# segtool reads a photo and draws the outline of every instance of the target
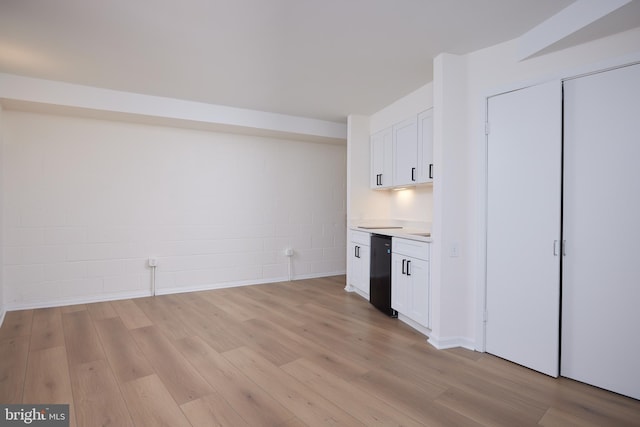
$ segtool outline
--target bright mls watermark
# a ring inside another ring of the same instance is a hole
[[[69,427],[69,404],[11,404],[13,405],[0,404],[0,427],[11,426],[23,426],[56,427]]]

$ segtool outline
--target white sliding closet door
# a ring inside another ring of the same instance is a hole
[[[560,262],[558,253],[561,227],[561,203],[562,97],[560,81],[523,89],[489,98],[488,105],[489,134],[488,145],[487,296],[486,351],[493,354],[552,376],[558,376],[559,360]]]
[[[564,83],[565,121],[564,221],[563,237],[566,241],[566,253],[563,264],[561,375],[640,399],[640,64],[571,80]]]

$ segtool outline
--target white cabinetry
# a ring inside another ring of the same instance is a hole
[[[368,299],[369,295],[370,269],[370,237],[369,233],[350,230],[349,235],[349,279],[349,283],[359,294]]]
[[[371,168],[370,187],[376,189],[389,188],[393,185],[392,178],[393,159],[392,148],[392,129],[388,128],[371,136]]]
[[[417,183],[417,173],[418,133],[417,129],[418,125],[417,116],[397,124],[392,127],[393,133],[393,186],[412,185]]]
[[[393,309],[422,326],[430,328],[430,291],[429,268],[429,243],[393,237],[392,242],[392,299],[391,304]]]
[[[427,183],[433,182],[433,109],[429,109],[411,118],[398,123],[371,136],[371,169],[370,186],[374,189],[382,189]]]
[[[419,114],[418,117],[417,128],[418,132],[417,155],[417,183],[427,183],[433,181],[433,109],[429,109]]]

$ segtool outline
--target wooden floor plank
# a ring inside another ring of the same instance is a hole
[[[212,388],[164,335],[160,332],[156,326],[143,327],[131,331],[132,336],[153,368],[173,397],[179,405],[212,393]]]
[[[250,426],[218,393],[214,393],[181,405],[182,410],[193,427],[208,427],[212,426],[229,427],[248,427]]]
[[[594,421],[589,420],[571,413],[568,413],[556,408],[550,408],[541,419],[539,423],[540,426],[549,427],[598,427],[602,425]]]
[[[97,320],[115,317],[118,315],[112,306],[110,302],[106,301],[104,302],[100,302],[89,304],[87,304],[87,308],[93,320]]]
[[[142,353],[119,317],[99,320],[95,322],[95,327],[108,360],[119,383],[122,383],[153,374],[154,370]]]
[[[135,299],[134,302],[151,321],[152,325],[147,326],[154,326],[161,330],[163,334],[174,340],[190,337],[195,333],[187,327],[179,318],[173,310],[173,306],[165,297],[147,297]]]
[[[199,337],[192,337],[180,340],[178,347],[182,353],[202,375],[216,390],[240,415],[249,425],[266,427],[278,425],[293,417],[292,413],[287,410],[266,391],[259,387],[226,359],[218,353]]]
[[[17,404],[22,402],[22,398],[29,348],[29,336],[20,337],[6,338],[0,341],[0,402],[7,404]]]
[[[493,397],[481,394],[455,389],[457,388],[450,388],[434,401],[458,413],[483,425],[488,425],[503,426],[507,427],[517,425],[536,425],[540,419],[544,416],[545,411],[540,412],[538,408],[533,407],[523,402],[514,403],[514,401],[496,401]],[[486,402],[494,402],[489,407]]]
[[[86,310],[87,308],[85,304],[75,304],[77,305],[72,305],[60,307],[61,311],[61,313],[65,314],[66,313],[72,313],[74,312]]]
[[[399,378],[381,369],[375,369],[351,382],[366,390],[381,400],[403,412],[412,418],[427,425],[433,425],[478,426],[482,424],[445,407],[433,401],[448,389],[437,387],[425,388],[416,383]]]
[[[33,314],[34,310],[23,310],[19,311],[11,311],[6,313],[0,332],[0,340],[22,336],[28,336],[31,334]]]
[[[106,361],[98,360],[84,364],[72,366],[70,370],[71,383],[76,403],[76,418],[79,426],[133,426],[128,410],[116,381]]]
[[[129,382],[122,385],[122,393],[129,409],[131,416],[136,427],[190,427],[190,424],[157,375],[154,374],[149,376],[137,379]]]
[[[238,328],[237,322],[229,318],[227,314],[223,311],[218,309],[207,301],[192,294],[187,294],[183,295],[171,295],[167,297],[173,306],[174,312],[176,316],[194,335],[198,335],[218,351],[225,351],[244,345],[245,341],[245,335],[242,330]]]
[[[75,401],[72,392],[67,356],[65,348],[61,346],[35,351],[30,351],[25,378],[23,398],[21,403],[30,404],[70,404],[70,426],[76,426],[75,407]]]
[[[372,395],[368,394],[365,389],[357,387],[308,361],[304,359],[299,359],[282,367],[283,370],[359,420],[363,422],[368,426],[388,426],[395,425],[420,427],[424,425]]]
[[[30,346],[31,350],[39,350],[54,347],[64,346],[64,336],[62,322],[61,309],[57,308],[46,308],[34,311],[33,322]]]
[[[362,426],[366,425],[338,407],[308,387],[297,381],[292,381],[290,376],[251,349],[243,347],[225,353],[222,355],[264,390],[268,390],[271,395],[298,418],[309,425],[329,425]]]
[[[247,340],[247,347],[251,348],[257,352],[263,357],[277,366],[282,365],[314,352],[310,349],[313,345],[307,344],[308,340],[293,339],[289,336],[290,332],[281,328],[267,320],[263,319],[251,319],[242,323],[249,332],[250,339]]]
[[[256,313],[251,308],[246,306],[245,304],[239,303],[232,298],[230,298],[230,294],[223,295],[214,291],[203,292],[202,297],[220,309],[224,311],[235,320],[239,322],[251,319],[256,317]]]
[[[124,325],[129,329],[134,329],[147,326],[151,326],[154,324],[137,305],[134,301],[129,299],[130,300],[121,300],[113,301],[110,303],[121,319]]]
[[[97,360],[104,358],[104,353],[94,328],[89,312],[85,310],[62,314],[63,326],[68,359],[71,366]]]

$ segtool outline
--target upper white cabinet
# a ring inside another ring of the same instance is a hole
[[[371,136],[371,177],[370,182],[371,188],[378,189],[389,188],[393,185],[392,176],[393,163],[392,142],[392,129],[388,128]]]
[[[417,157],[418,147],[417,116],[397,124],[392,127],[393,135],[393,182],[394,186],[410,185],[416,184],[417,176]]]
[[[413,117],[396,124],[371,136],[371,189],[381,189],[433,182],[433,109],[429,109]]]
[[[417,183],[424,183],[433,182],[433,109],[429,109],[419,114],[417,124],[418,137],[417,150]]]

